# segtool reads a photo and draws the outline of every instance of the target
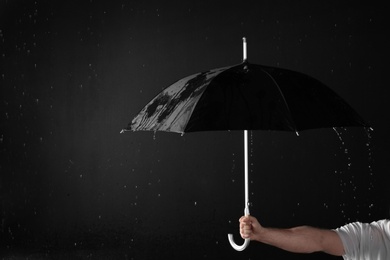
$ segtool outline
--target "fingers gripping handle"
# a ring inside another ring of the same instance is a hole
[[[228,239],[230,243],[231,246],[237,251],[242,251],[249,245],[250,241],[250,239],[245,239],[244,243],[240,246],[235,243],[232,234],[228,234]],[[249,215],[249,209],[247,205],[244,210],[244,215],[247,216]]]

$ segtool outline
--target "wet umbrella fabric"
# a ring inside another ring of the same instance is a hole
[[[244,62],[234,66],[219,68],[199,73],[183,78],[166,88],[144,107],[126,128],[120,131],[162,131],[182,133],[200,131],[239,130],[244,130],[245,183],[245,203],[244,214],[249,216],[248,159],[248,130],[273,130],[298,132],[303,130],[317,128],[357,126],[368,126],[360,116],[338,95],[319,81],[307,75],[289,70],[253,64],[246,61],[246,54],[244,50]],[[233,237],[230,233],[228,237],[231,245],[235,250],[242,251],[249,245],[250,239],[245,239],[244,244],[240,246],[235,244]]]
[[[289,70],[258,65],[245,62],[239,65],[215,69],[199,73],[183,78],[165,89],[146,105],[127,127],[122,130],[143,131],[162,131],[182,133],[200,131],[231,130],[263,130],[298,131],[317,128],[357,126],[367,126],[363,119],[340,97],[321,82],[305,74]]]

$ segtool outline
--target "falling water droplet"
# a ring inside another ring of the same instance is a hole
[[[373,161],[372,148],[372,135],[373,129],[370,127],[366,127],[365,130],[367,138],[367,142],[366,144],[368,156],[368,169],[369,179],[368,188],[368,192],[372,192],[374,190],[373,177],[374,174],[372,165]],[[374,204],[371,203],[369,206],[369,216],[371,216],[372,212],[373,209],[374,211]]]
[[[235,169],[235,155],[236,154],[232,153],[232,158],[233,156],[232,162],[231,173],[234,173]],[[234,183],[234,180],[233,181]]]

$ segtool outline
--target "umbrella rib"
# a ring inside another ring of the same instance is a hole
[[[288,104],[282,91],[279,86],[279,85],[272,75],[271,75],[265,70],[261,68],[262,71],[269,76],[276,86],[279,92],[282,97],[288,111],[290,116],[292,115],[291,111]],[[295,131],[298,135],[298,131],[294,121],[292,120],[293,125],[294,124]]]

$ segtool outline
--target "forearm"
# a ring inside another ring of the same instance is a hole
[[[254,239],[260,242],[274,246],[291,252],[300,253],[310,253],[320,251],[327,251],[326,245],[327,237],[334,235],[328,232],[332,232],[333,231],[319,229],[307,226],[299,227],[288,229],[263,228],[262,232],[259,233]]]

